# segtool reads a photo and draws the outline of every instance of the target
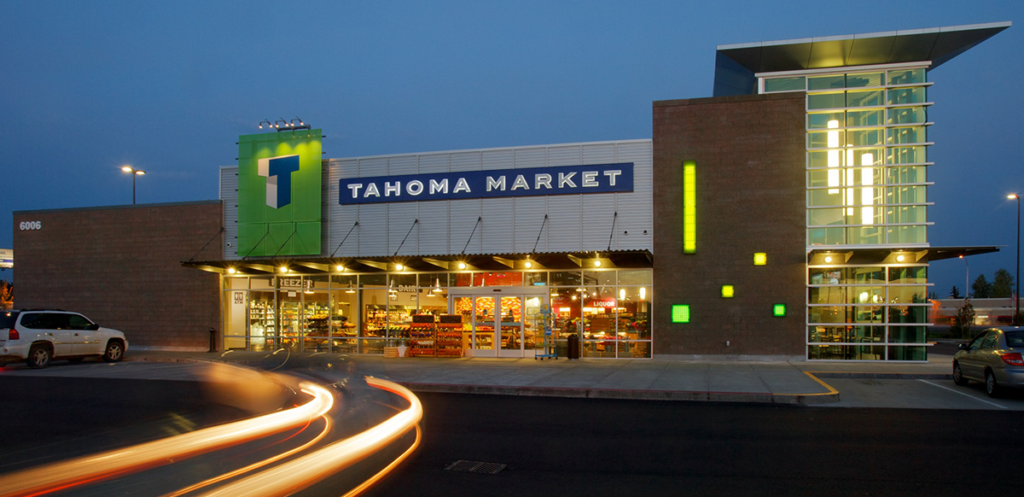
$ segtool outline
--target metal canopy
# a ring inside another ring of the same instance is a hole
[[[335,273],[335,266],[340,265],[345,268],[345,273],[373,273],[406,271],[419,272],[471,271],[497,271],[539,269],[557,270],[566,269],[653,268],[653,256],[648,250],[618,250],[597,252],[490,254],[376,257],[349,257],[327,258],[322,257],[252,258],[240,260],[190,261],[181,262],[183,266],[215,273],[227,273],[229,268],[235,269],[239,275],[265,275],[274,274],[284,265],[291,274],[320,274]],[[593,265],[600,260],[600,266]]]
[[[822,264],[824,256],[832,256],[837,257],[833,263],[859,264],[896,263],[895,257],[901,254],[905,255],[905,262],[925,263],[964,256],[964,257],[996,252],[1000,251],[1000,246],[949,246],[941,247],[934,246],[925,248],[915,247],[903,249],[895,248],[866,248],[862,249],[840,248],[816,248],[808,252],[807,259],[811,264]]]
[[[763,42],[717,46],[717,52],[714,96],[723,96],[756,93],[754,74],[760,73],[924,61],[931,61],[929,71],[1011,26],[1011,22],[992,23],[838,36]]]

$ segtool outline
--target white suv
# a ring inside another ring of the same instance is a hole
[[[65,359],[76,361],[89,356],[98,356],[109,362],[116,362],[122,359],[129,345],[123,332],[101,327],[79,313],[56,310],[29,310],[0,311],[0,363],[12,360],[25,360],[31,368],[45,368],[52,359]]]

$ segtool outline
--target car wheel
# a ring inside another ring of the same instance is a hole
[[[28,366],[32,368],[45,368],[50,363],[51,357],[50,351],[47,347],[40,345],[33,345],[30,349],[28,357],[26,361]]]
[[[110,340],[107,345],[102,359],[107,362],[118,362],[123,358],[124,352],[123,346],[121,342],[116,340]]]
[[[998,384],[996,379],[991,370],[985,372],[985,385],[986,393],[991,397],[999,397],[1001,393],[1001,388]]]
[[[970,381],[963,377],[962,371],[960,366],[958,362],[954,362],[953,367],[953,380],[956,385],[963,386],[968,384]]]

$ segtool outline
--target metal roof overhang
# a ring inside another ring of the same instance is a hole
[[[901,262],[910,263],[926,263],[940,260],[978,255],[1000,251],[1000,246],[949,246],[943,247],[933,246],[924,248],[916,247],[910,247],[902,249],[894,248],[816,248],[808,252],[807,259],[809,264],[824,264],[823,258],[827,256],[839,256],[843,261],[834,261],[831,263],[855,264],[900,263],[895,259],[900,255],[912,258]]]
[[[756,93],[756,85],[751,84],[756,73],[791,71],[827,68],[930,61],[930,71],[1011,26],[1011,22],[992,23],[838,36],[762,42],[717,46],[714,96],[723,96]]]
[[[561,270],[566,269],[649,268],[653,267],[653,256],[649,250],[617,250],[619,251],[582,252],[526,253],[413,256],[375,257],[339,257],[335,258],[307,257],[252,258],[241,260],[183,261],[182,266],[216,273],[228,273],[229,268],[235,269],[239,275],[265,275],[279,273],[282,266],[287,267],[291,274],[324,274],[337,272],[336,266],[344,266],[345,272],[358,273],[376,273],[406,270],[415,272],[476,271],[497,271],[537,269]],[[600,267],[594,264],[600,261]]]

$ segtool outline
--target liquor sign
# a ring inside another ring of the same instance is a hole
[[[617,300],[613,297],[608,298],[591,299],[586,302],[586,306],[590,307],[601,308],[613,308],[617,307]]]
[[[238,191],[238,237],[237,256],[319,255],[321,250],[321,129],[311,129],[239,136]]]
[[[355,204],[529,196],[572,194],[633,192],[633,163],[608,164],[563,166],[404,175],[341,179],[339,183],[339,205]]]

